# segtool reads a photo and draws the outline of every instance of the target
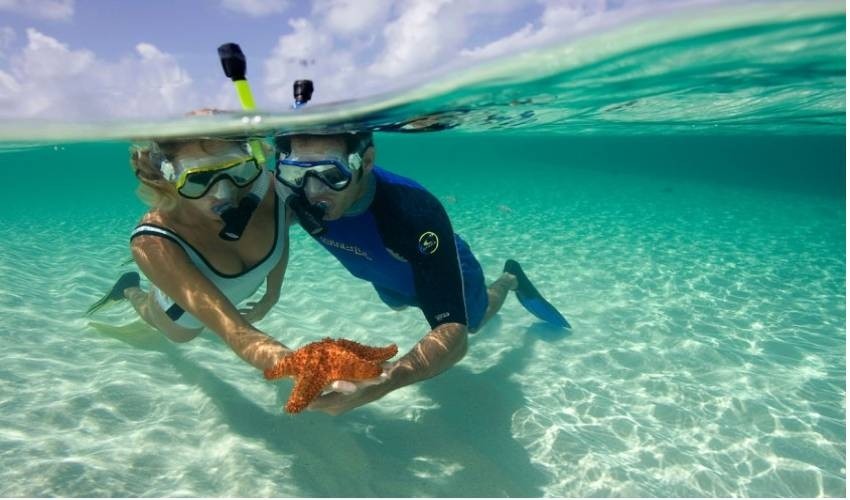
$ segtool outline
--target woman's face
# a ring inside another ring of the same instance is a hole
[[[180,206],[197,213],[205,218],[218,219],[221,213],[230,207],[237,206],[242,198],[251,191],[253,183],[240,188],[226,177],[215,179],[204,195],[199,198],[188,198],[180,195]],[[186,170],[185,165],[209,164],[214,165],[218,162],[218,158],[232,158],[239,155],[249,156],[247,152],[234,142],[207,140],[187,143],[179,147],[173,154],[169,155],[175,171],[174,175],[178,177]]]

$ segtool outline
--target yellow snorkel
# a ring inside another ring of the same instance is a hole
[[[218,52],[225,75],[232,80],[238,97],[243,110],[249,111],[256,109],[251,89],[245,75],[246,73],[246,62],[244,54],[238,44],[232,43],[227,43],[222,45],[218,48]],[[259,140],[254,139],[248,142],[252,153],[260,165],[265,164],[265,158],[262,146]]]

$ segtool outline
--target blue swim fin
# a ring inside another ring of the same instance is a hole
[[[517,298],[523,307],[536,317],[553,325],[564,328],[571,328],[571,326],[564,316],[551,304],[545,300],[532,284],[523,271],[520,265],[516,261],[508,259],[504,266],[504,271],[513,275],[518,279],[518,287],[516,291]]]
[[[140,275],[136,272],[129,272],[122,275],[108,293],[89,308],[86,313],[87,316],[95,312],[107,304],[113,302],[117,302],[125,299],[124,294],[124,290],[131,287],[138,287],[140,283]]]

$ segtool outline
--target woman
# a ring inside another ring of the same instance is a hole
[[[109,294],[91,308],[92,312],[110,300],[128,299],[142,319],[176,342],[185,342],[195,338],[205,326],[216,333],[245,361],[261,370],[272,368],[280,358],[291,352],[287,347],[253,327],[250,322],[260,320],[278,300],[288,258],[288,232],[290,221],[284,202],[276,196],[270,172],[252,154],[248,143],[243,140],[207,139],[185,139],[134,147],[131,153],[131,164],[140,183],[138,193],[151,207],[132,234],[131,247],[134,260],[152,283],[150,293],[140,289],[138,273],[126,273]],[[266,294],[240,313],[236,306],[255,292],[265,279]]]

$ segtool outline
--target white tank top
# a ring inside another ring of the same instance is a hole
[[[286,241],[286,216],[285,203],[284,205],[275,194],[275,236],[272,247],[268,254],[253,266],[241,273],[233,274],[225,274],[218,271],[191,245],[171,230],[152,224],[143,224],[136,227],[130,239],[143,235],[159,236],[175,242],[183,249],[201,273],[213,283],[235,306],[252,296],[264,282],[269,273],[279,262],[285,249]],[[151,292],[157,302],[171,319],[180,326],[194,329],[204,327],[203,323],[185,310],[159,289],[151,284]]]

